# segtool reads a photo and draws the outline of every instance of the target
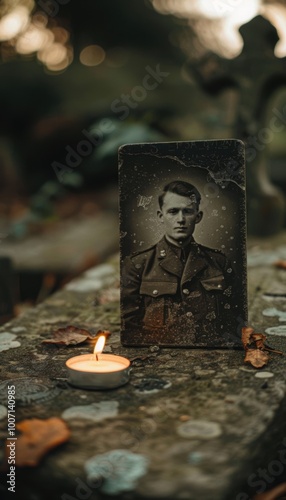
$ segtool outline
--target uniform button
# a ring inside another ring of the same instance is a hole
[[[189,295],[190,291],[188,289],[184,289],[182,290],[183,294],[188,295]]]
[[[153,290],[152,294],[153,292],[153,295],[158,295],[159,291],[158,293],[158,290]]]
[[[218,288],[222,288],[222,285],[220,284],[217,285]]]
[[[141,268],[141,264],[136,264],[135,267],[136,269],[140,269]]]

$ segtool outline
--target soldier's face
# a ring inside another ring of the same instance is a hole
[[[164,225],[166,237],[175,243],[182,242],[189,240],[194,232],[195,226],[202,218],[202,212],[198,211],[196,203],[188,197],[185,197],[171,192],[167,192],[164,198],[162,209],[158,210],[157,214],[160,220]]]

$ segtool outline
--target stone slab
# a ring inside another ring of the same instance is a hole
[[[272,356],[263,379],[256,376],[260,371],[243,364],[243,350],[160,349],[156,346],[141,348],[123,348],[119,341],[118,261],[116,257],[107,263],[90,270],[72,282],[63,290],[0,329],[0,348],[5,344],[7,349],[1,352],[0,399],[0,437],[3,445],[7,436],[7,421],[5,415],[7,381],[16,385],[16,419],[61,417],[65,419],[71,431],[70,440],[46,456],[37,468],[16,469],[16,493],[6,496],[6,473],[1,471],[3,498],[34,500],[70,500],[86,498],[93,500],[111,498],[130,500],[144,499],[189,500],[249,500],[260,484],[270,486],[269,481],[260,477],[259,467],[263,465],[267,468],[278,452],[286,449],[285,434],[286,385],[285,356]],[[95,330],[99,327],[112,331],[105,351],[125,356],[132,360],[130,382],[121,388],[105,391],[91,391],[72,388],[68,385],[65,361],[74,355],[92,352],[89,344],[69,347],[58,347],[40,343],[55,328],[70,324]],[[279,317],[262,314],[268,307],[286,311],[286,297],[267,295],[270,290],[282,290],[285,284],[286,271],[275,269],[271,263],[255,265],[251,264],[251,257],[259,250],[260,257],[267,250],[259,243],[250,248],[249,287],[250,322],[258,332],[281,325]],[[285,352],[285,336],[271,335],[270,345]]]
[[[93,216],[76,217],[72,220],[60,222],[54,230],[41,235],[31,236],[23,241],[15,242],[3,240],[0,247],[0,256],[7,256],[12,259],[14,266],[17,271],[44,272],[53,272],[63,274],[75,273],[83,269],[87,262],[97,263],[102,261],[117,250],[118,217],[116,212],[103,211]]]

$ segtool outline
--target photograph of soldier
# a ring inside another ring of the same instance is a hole
[[[226,346],[230,342],[237,327],[237,311],[234,304],[233,293],[236,278],[232,264],[222,251],[205,246],[196,241],[194,234],[196,227],[202,222],[203,212],[200,208],[201,194],[193,184],[180,180],[173,180],[166,185],[158,196],[158,205],[157,216],[163,231],[163,236],[157,243],[123,258],[121,272],[121,296],[122,328],[121,337],[123,345],[148,345],[153,344],[164,345],[215,346]]]

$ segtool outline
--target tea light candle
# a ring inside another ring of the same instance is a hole
[[[121,386],[128,382],[130,369],[130,362],[128,359],[121,356],[109,354],[100,354],[105,344],[105,336],[101,335],[99,338],[95,347],[94,354],[87,354],[76,356],[67,360],[66,364],[68,371],[69,383],[74,386],[89,389],[109,389]]]

